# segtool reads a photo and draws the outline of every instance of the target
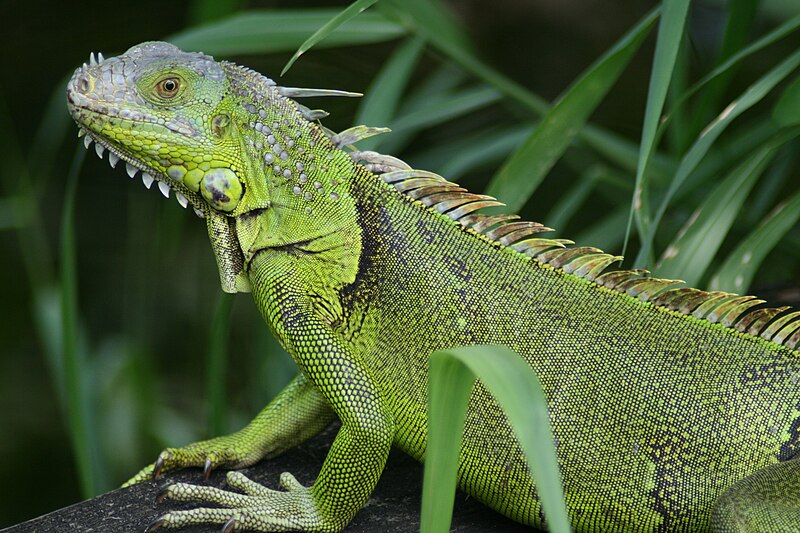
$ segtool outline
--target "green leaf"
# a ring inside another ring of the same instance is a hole
[[[400,45],[372,82],[361,100],[354,124],[377,126],[389,123],[394,117],[401,97],[412,75],[414,69],[424,48],[425,40],[419,37],[415,37]],[[381,142],[380,136],[359,142],[359,150],[374,150]]]
[[[323,40],[338,29],[342,25],[362,12],[377,2],[377,0],[357,0],[332,18],[307,39],[300,46],[287,63],[281,72],[281,77],[285,74],[299,57],[319,42]]]
[[[478,59],[467,47],[460,44],[459,39],[444,36],[442,32],[430,31],[430,24],[415,11],[404,12],[398,7],[394,17],[403,20],[404,25],[424,34],[433,47],[437,49],[452,62],[495,88],[506,97],[516,103],[520,108],[536,117],[544,115],[550,109],[550,104],[544,99]],[[587,124],[578,134],[579,138],[611,160],[630,168],[635,168],[637,148],[633,143],[603,128]],[[401,6],[398,2],[379,4],[384,7],[394,4]],[[659,165],[659,171],[664,171],[663,166]],[[658,14],[658,8],[651,13]]]
[[[209,404],[208,423],[208,431],[210,436],[219,435],[228,433],[227,420],[226,388],[227,362],[227,346],[234,298],[232,294],[220,293],[208,333],[208,338],[206,395]]]
[[[385,0],[378,7],[388,15],[400,19],[404,26],[411,25],[416,26],[419,33],[429,39],[435,36],[436,40],[450,47],[465,50],[470,50],[470,40],[464,31],[441,0]]]
[[[433,168],[449,179],[457,179],[467,172],[482,168],[488,168],[497,164],[523,142],[533,129],[533,125],[527,124],[501,128],[483,129],[455,139],[450,142],[441,143],[424,152],[415,154],[414,160],[420,168]]]
[[[795,225],[800,217],[800,192],[793,195],[790,199],[777,205],[757,228],[748,235],[727,258],[712,277],[709,286],[710,290],[719,290],[740,293],[746,292],[765,257]]]
[[[77,147],[69,170],[62,215],[60,260],[61,318],[63,369],[63,389],[66,394],[66,408],[70,438],[75,458],[82,495],[87,498],[96,495],[97,473],[94,469],[95,449],[96,440],[92,439],[90,433],[90,415],[88,411],[87,390],[85,386],[87,364],[84,351],[79,349],[78,302],[76,244],[74,222],[75,201],[79,172],[85,153],[83,147]]]
[[[215,23],[186,30],[168,37],[168,41],[185,50],[201,50],[212,55],[223,56],[295,51],[307,39],[308,35],[318,29],[336,15],[339,11],[330,9],[315,9],[311,10],[254,10],[239,13]],[[406,32],[401,26],[388,21],[378,13],[368,12],[343,24],[340,30],[329,35],[327,39],[317,44],[318,47],[331,47],[364,44],[391,40],[401,36]]]
[[[773,120],[780,126],[788,126],[800,124],[800,77],[798,77],[785,89],[780,98],[773,109],[772,116]]]
[[[634,191],[623,250],[623,255],[629,236],[634,214],[640,235],[646,234],[650,225],[649,200],[648,196],[649,188],[647,169],[651,157],[655,149],[658,127],[681,41],[690,0],[667,0],[663,4],[649,86],[637,166]]]
[[[630,31],[588,69],[545,115],[531,135],[494,176],[487,189],[487,194],[494,196],[507,204],[509,211],[516,212],[521,208],[570,144],[596,108],[614,84],[652,27],[656,17],[654,13],[646,17]]]
[[[409,141],[413,134],[425,128],[433,126],[488,106],[500,100],[500,94],[491,87],[480,86],[462,90],[456,93],[437,95],[412,112],[400,116],[389,124],[393,134],[384,139],[381,146],[388,153],[397,153],[405,143]]]
[[[721,134],[739,115],[759,102],[781,81],[800,65],[800,49],[772,69],[753,84],[741,95],[725,108],[703,131],[682,160],[673,178],[649,227],[642,235],[642,247],[636,261],[637,265],[643,266],[651,250],[655,232],[673,196],[691,173],[704,158],[712,145]]]
[[[729,72],[744,59],[785,37],[800,28],[800,15],[796,15],[778,27],[774,29],[747,46],[741,49],[701,79],[692,85],[675,103],[675,107],[679,107],[688,101],[690,97],[697,93],[700,89],[709,84],[719,77],[725,75]],[[664,122],[669,122],[670,118],[670,113],[665,117]]]
[[[759,149],[742,164],[736,168],[711,192],[703,203],[690,218],[673,241],[666,249],[654,272],[660,277],[685,280],[689,286],[698,286],[702,277],[733,224],[749,193],[758,180],[762,172],[775,155],[778,146],[787,140],[783,136]]]
[[[562,235],[567,223],[579,210],[583,203],[588,199],[605,169],[597,166],[592,166],[584,171],[579,179],[574,185],[570,187],[569,193],[563,195],[557,200],[548,213],[544,221],[545,226],[553,228]]]
[[[585,227],[572,237],[577,244],[588,244],[599,248],[611,253],[612,250],[619,250],[623,241],[624,231],[628,216],[629,210],[626,206],[621,205],[599,219],[594,221],[589,225]]]
[[[460,445],[463,432],[467,404],[474,381],[478,379],[492,395],[506,414],[526,458],[542,502],[542,506],[550,532],[569,532],[569,528],[559,470],[550,425],[547,403],[536,375],[524,360],[507,348],[500,346],[467,346],[432,353],[430,358],[428,424],[428,441],[425,458],[421,529],[422,533],[448,532],[452,513]]]
[[[757,15],[759,0],[730,0],[728,4],[727,17],[725,31],[719,53],[719,62],[729,59],[738,51],[745,47]],[[732,66],[709,82],[698,104],[694,107],[692,125],[687,131],[694,134],[701,129],[701,125],[717,111],[718,105],[729,86],[735,70]]]
[[[244,0],[193,0],[189,13],[190,20],[194,23],[203,23],[213,21],[235,12],[241,8]]]

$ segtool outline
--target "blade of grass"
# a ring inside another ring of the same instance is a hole
[[[664,2],[659,25],[653,64],[650,79],[636,173],[633,197],[623,247],[623,256],[626,249],[634,217],[639,234],[644,236],[650,229],[649,187],[647,169],[651,157],[656,147],[657,131],[684,30],[690,0],[673,0]]]
[[[442,175],[450,179],[457,179],[468,171],[495,165],[503,159],[529,135],[533,128],[529,123],[518,126],[512,126],[479,131],[435,146],[428,150],[414,154],[415,164],[421,168],[428,168],[435,169]]]
[[[336,31],[343,24],[352,19],[377,2],[377,0],[357,0],[335,15],[303,42],[286,64],[280,74],[282,76],[287,72],[298,58],[304,53]]]
[[[800,217],[800,191],[788,200],[779,204],[762,222],[759,226],[746,237],[742,241],[717,270],[710,280],[709,286],[710,290],[718,290],[742,293],[748,290],[753,278],[767,255],[795,225]]]
[[[668,127],[658,127],[656,134],[656,145],[663,134],[667,134],[669,141],[667,149],[672,154],[678,157],[685,152],[694,137],[688,127],[689,121],[688,110],[684,107],[677,107],[671,115],[672,120]],[[673,109],[682,94],[686,91],[690,74],[690,52],[687,40],[683,40],[680,45],[671,82],[667,94],[667,108]]]
[[[727,17],[725,29],[717,63],[721,63],[730,58],[745,46],[757,14],[759,0],[729,0],[726,11]],[[728,88],[735,71],[733,67],[726,70],[709,82],[692,114],[693,118],[691,127],[686,129],[693,134],[702,129],[702,125],[718,109],[719,103]]]
[[[194,0],[191,5],[189,12],[189,18],[192,24],[203,23],[216,20],[233,13],[240,9],[245,2],[242,0]]]
[[[487,193],[506,203],[510,212],[516,212],[522,207],[569,145],[616,81],[654,24],[656,16],[652,14],[635,26],[593,64],[583,74],[549,110],[529,137],[512,155],[495,175],[487,188]]]
[[[605,169],[597,166],[593,166],[583,172],[578,181],[570,187],[569,193],[562,195],[549,211],[544,221],[545,226],[553,228],[558,232],[563,232],[568,222],[575,214],[589,197],[601,175],[605,172]]]
[[[457,475],[459,455],[469,397],[475,378],[469,368],[457,361],[435,356],[442,352],[431,354],[429,365],[428,438],[425,461],[420,531],[424,533],[435,533],[449,531],[452,518],[453,503],[457,482]]]
[[[83,146],[78,146],[68,173],[62,217],[60,261],[61,265],[61,317],[62,347],[64,378],[64,389],[66,393],[68,427],[83,497],[88,498],[96,493],[95,474],[92,469],[91,446],[88,431],[89,424],[85,389],[82,376],[86,375],[86,363],[79,348],[77,291],[76,249],[74,225],[74,209],[79,172],[85,153]]]
[[[230,430],[227,426],[226,384],[227,342],[234,298],[232,294],[220,293],[215,309],[209,332],[207,357],[208,361],[206,366],[207,372],[206,381],[209,410],[208,428],[211,435],[220,435],[225,434]]]
[[[672,114],[676,109],[683,107],[686,102],[702,88],[710,83],[718,77],[723,75],[736,66],[744,59],[778,41],[800,28],[800,15],[797,15],[733,55],[728,59],[701,79],[692,85],[675,103],[673,107],[670,111],[664,118],[662,122],[661,128],[666,127],[671,120]]]
[[[412,75],[414,69],[424,49],[425,40],[420,37],[414,37],[403,43],[394,53],[371,83],[360,103],[354,124],[372,125],[376,126],[389,123],[394,117],[401,97]],[[380,135],[360,141],[358,145],[360,150],[374,150],[381,142]]]
[[[432,98],[425,106],[406,114],[400,116],[389,124],[393,134],[383,140],[382,149],[389,153],[399,152],[404,145],[411,140],[414,134],[424,129],[475,111],[500,101],[501,96],[494,88],[483,86],[478,86],[447,95],[443,95],[439,98]]]
[[[800,77],[796,77],[784,90],[778,101],[774,107],[771,115],[773,120],[780,126],[790,126],[800,123]]]
[[[254,10],[239,13],[214,23],[186,30],[168,37],[168,41],[185,50],[202,50],[207,53],[222,56],[284,52],[291,52],[301,45],[308,36],[336,15],[338,11],[334,9],[316,9],[312,10]],[[317,44],[317,48],[382,42],[397,38],[407,33],[402,27],[389,21],[378,13],[368,12],[343,24],[340,31],[330,34],[327,39]]]
[[[391,9],[391,3],[383,2],[377,6],[391,18],[403,21],[410,29],[424,35],[431,45],[451,61],[481,80],[497,89],[507,98],[515,102],[524,110],[539,118],[548,111],[550,106],[547,101],[476,58],[473,54],[450,39],[442,38],[441,34],[424,19],[412,18],[413,13],[400,13],[398,9]],[[603,128],[587,124],[578,134],[579,139],[595,149],[601,154],[627,168],[636,169],[637,147],[633,143]],[[661,8],[655,8],[646,18],[659,12]],[[665,166],[660,164],[659,171],[666,172]]]
[[[517,101],[537,116],[542,115],[550,108],[546,100],[534,94],[487,65],[480,61],[462,44],[462,39],[453,37],[454,30],[443,32],[429,19],[421,11],[413,9],[409,10],[405,9],[405,5],[398,2],[382,2],[379,6],[382,12],[388,16],[403,22],[417,33],[422,35],[436,48],[446,56],[466,70],[509,97]]]
[[[660,277],[685,280],[689,286],[698,286],[705,272],[733,224],[749,193],[755,185],[763,171],[776,154],[778,148],[788,140],[787,134],[779,134],[774,140],[759,149],[750,156],[715,188],[691,217],[665,251],[654,272]]]
[[[609,253],[620,249],[622,244],[625,227],[629,210],[626,206],[619,206],[607,215],[595,221],[590,225],[571,237],[579,244],[584,243],[597,247]]]
[[[433,353],[430,358],[428,425],[428,443],[425,455],[421,532],[428,533],[448,531],[452,513],[460,445],[463,433],[467,402],[475,379],[479,380],[492,395],[503,410],[527,459],[530,470],[542,502],[542,506],[550,532],[569,532],[569,528],[558,464],[550,426],[547,402],[535,373],[519,355],[502,346],[465,346]]]
[[[445,8],[441,0],[385,0],[377,7],[382,10],[399,15],[404,26],[416,26],[424,30],[424,34],[435,33],[438,41],[445,43],[452,47],[470,51],[470,40],[465,32],[458,23],[449,9]]]
[[[635,263],[640,266],[645,266],[646,260],[651,251],[656,230],[673,196],[682,185],[690,174],[704,158],[712,145],[725,129],[742,113],[759,102],[781,81],[797,68],[800,64],[800,49],[792,54],[749,87],[745,92],[727,106],[703,131],[682,160],[670,184],[650,225],[642,234],[642,247]]]

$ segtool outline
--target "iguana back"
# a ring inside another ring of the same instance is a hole
[[[341,329],[344,336],[358,330],[357,348],[379,372],[398,420],[409,419],[397,434],[396,444],[419,459],[425,447],[418,421],[425,418],[426,360],[419,355],[458,345],[503,344],[523,355],[537,373],[548,399],[567,501],[578,530],[696,530],[707,526],[712,503],[732,482],[765,465],[794,458],[798,445],[800,360],[796,352],[726,326],[678,312],[603,286],[515,251],[462,226],[428,206],[392,191],[370,175],[351,182],[365,238],[358,278],[343,299],[351,317]],[[501,412],[489,395],[480,387],[471,403],[466,426],[461,484],[470,494],[521,522],[540,524],[539,510],[520,451]],[[711,294],[673,292],[673,306],[702,304]],[[571,261],[600,257],[596,252],[585,252]],[[550,246],[551,254],[572,250]],[[622,273],[622,279],[640,279],[637,275]],[[652,285],[663,289],[670,285],[653,280]]]
[[[161,43],[144,43],[120,56],[78,68],[67,92],[71,110],[82,131],[115,161],[124,158],[132,175],[142,169],[146,186],[156,181],[205,218],[226,291],[251,291],[265,321],[300,367],[302,373],[249,426],[232,435],[165,452],[131,481],[139,482],[167,469],[185,466],[240,467],[277,454],[320,430],[336,415],[343,425],[313,487],[302,487],[290,476],[280,479],[287,492],[272,492],[232,472],[228,483],[249,496],[179,483],[166,489],[168,498],[201,499],[223,506],[167,513],[154,525],[174,527],[206,521],[259,530],[337,531],[346,525],[368,497],[381,472],[391,443],[422,460],[426,441],[427,356],[435,350],[459,345],[503,344],[520,353],[538,375],[547,397],[569,511],[575,529],[633,531],[708,529],[712,503],[735,481],[795,456],[798,438],[800,312],[764,307],[755,298],[677,288],[678,282],[648,278],[641,271],[607,270],[619,258],[540,235],[548,228],[507,215],[481,215],[478,210],[499,202],[467,192],[435,174],[416,170],[389,155],[341,150],[375,131],[360,126],[336,135],[315,122],[321,115],[287,98],[326,94],[330,91],[283,88],[253,71]],[[501,512],[526,524],[543,525],[538,498],[514,436],[496,402],[477,384],[469,405],[459,475],[464,490]],[[779,468],[777,478],[789,488],[798,476]]]

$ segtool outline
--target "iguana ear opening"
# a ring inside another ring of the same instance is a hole
[[[251,292],[251,287],[249,279],[244,269],[244,258],[235,235],[235,219],[214,213],[210,213],[206,218],[209,237],[217,262],[222,290],[227,293]]]

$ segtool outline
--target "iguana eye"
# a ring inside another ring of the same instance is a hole
[[[176,78],[167,78],[160,81],[156,86],[156,90],[159,95],[164,98],[171,98],[175,96],[178,92],[180,85],[180,81]]]

